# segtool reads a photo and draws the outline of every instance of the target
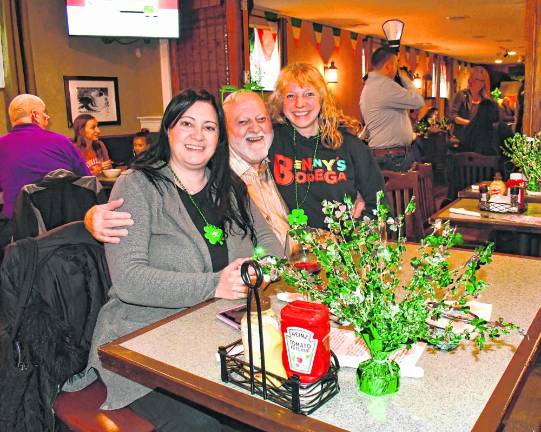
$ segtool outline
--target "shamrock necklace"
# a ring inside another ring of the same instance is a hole
[[[295,196],[295,201],[296,207],[288,216],[288,221],[290,225],[296,225],[299,223],[305,224],[307,221],[307,217],[301,207],[303,206],[307,198],[312,182],[308,180],[308,184],[303,198],[299,204],[298,190],[297,171],[296,165],[297,155],[296,130],[292,125],[293,131],[293,139],[294,159],[293,164],[294,174]],[[314,152],[312,158],[312,164],[316,157],[320,141],[320,137],[319,132],[316,138],[316,143],[314,147]]]
[[[188,192],[186,188],[177,176],[171,167],[169,167],[173,175],[175,180],[180,188],[185,192],[197,211],[199,213],[205,224],[204,229],[204,236],[208,241],[212,245],[218,244],[222,245],[224,241],[224,233],[222,229],[214,225],[209,223],[190,193]]]

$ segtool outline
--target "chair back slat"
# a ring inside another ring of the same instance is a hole
[[[397,216],[404,213],[409,202],[415,196],[416,200],[420,198],[419,181],[419,177],[417,172],[411,171],[403,173],[385,170],[382,173],[385,180],[385,190],[395,216]],[[410,241],[417,241],[423,236],[423,225],[421,213],[418,209],[411,215],[405,215],[405,232],[406,238]],[[390,234],[391,238],[396,238],[396,233],[392,232]]]
[[[458,191],[478,182],[483,181],[492,180],[495,174],[499,169],[499,156],[489,156],[471,152],[461,152],[453,155],[453,159],[454,171],[451,175],[451,182],[450,187],[452,192],[449,196],[455,196]]]
[[[441,183],[447,183],[447,166],[448,138],[447,133],[431,133],[427,139],[422,139],[423,143],[422,148],[424,162],[432,164],[434,174]]]
[[[417,207],[422,219],[423,226],[427,227],[430,216],[435,213],[435,201],[433,181],[433,169],[431,164],[424,163],[422,164],[414,164],[412,167],[412,171],[418,172],[419,186],[419,195],[417,198]]]

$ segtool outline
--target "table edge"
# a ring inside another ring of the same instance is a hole
[[[207,407],[215,411],[264,430],[298,431],[315,430],[329,432],[344,432],[342,429],[311,417],[294,413],[290,410],[226,386],[166,364],[119,345],[164,324],[206,306],[216,300],[212,299],[172,315],[155,323],[138,330],[99,347],[98,354],[101,362],[104,367],[112,371],[151,388],[158,387]],[[129,366],[124,365],[127,356],[131,357]],[[261,416],[262,412],[269,416]],[[149,374],[156,375],[151,378]],[[180,392],[179,385],[183,388]]]
[[[498,429],[508,410],[513,401],[518,397],[519,390],[523,387],[529,367],[535,361],[536,355],[539,351],[541,347],[541,309],[539,309],[519,346],[495,388],[471,431],[474,432],[484,432]]]

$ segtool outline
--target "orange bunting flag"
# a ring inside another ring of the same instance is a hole
[[[294,42],[296,47],[298,47],[300,36],[301,30],[302,20],[298,18],[293,18],[292,16],[291,20],[291,24]]]

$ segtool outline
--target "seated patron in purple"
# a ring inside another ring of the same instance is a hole
[[[0,246],[3,247],[9,238],[9,221],[12,217],[13,208],[17,194],[24,185],[40,181],[48,172],[61,168],[68,170],[79,176],[91,175],[81,155],[70,140],[64,136],[46,129],[49,121],[45,104],[38,96],[27,94],[22,94],[15,97],[11,102],[8,109],[12,130],[0,138],[0,187],[3,191],[4,203],[3,211],[5,218],[0,229]]]

